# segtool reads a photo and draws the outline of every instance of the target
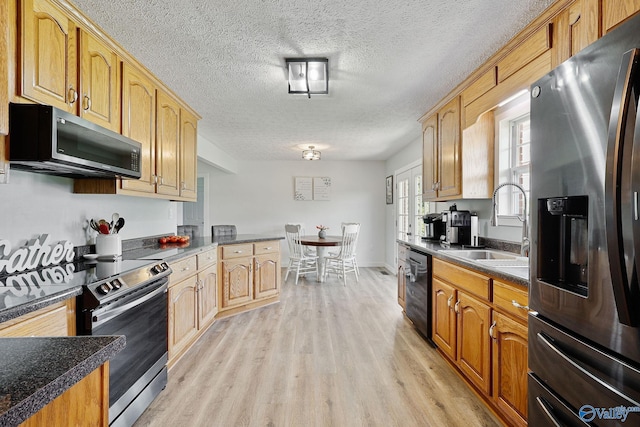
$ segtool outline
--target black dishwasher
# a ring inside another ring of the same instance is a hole
[[[412,248],[407,253],[406,265],[408,266],[409,270],[406,283],[405,311],[407,316],[413,323],[422,336],[426,338],[429,343],[436,347],[431,338],[431,327],[432,323],[431,314],[431,256]]]

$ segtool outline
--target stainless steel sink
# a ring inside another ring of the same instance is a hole
[[[517,271],[519,276],[525,273],[528,277],[529,258],[502,251],[488,250],[445,250],[439,251],[450,256],[466,260],[475,263],[507,272],[514,273]]]

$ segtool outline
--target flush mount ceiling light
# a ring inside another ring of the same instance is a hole
[[[314,150],[315,146],[309,146],[309,150],[303,150],[302,153],[302,158],[306,160],[320,160],[321,158],[321,152],[316,150]]]
[[[328,58],[287,58],[286,62],[288,70],[288,93],[293,94],[307,94],[310,99],[311,94],[328,94]]]

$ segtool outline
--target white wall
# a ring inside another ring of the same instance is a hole
[[[341,222],[361,222],[361,229],[357,253],[360,266],[383,266],[385,259],[385,181],[384,161],[325,161],[313,162],[301,161],[256,161],[238,162],[238,174],[229,174],[199,161],[199,173],[208,174],[210,182],[209,203],[211,224],[236,224],[239,233],[269,233],[284,237],[284,223],[303,223],[307,234],[316,234],[316,225],[322,224],[330,227],[328,235],[339,235]],[[330,201],[295,201],[293,196],[294,190],[294,180],[295,176],[313,177],[328,176],[332,181]],[[288,253],[285,242],[281,243],[283,263],[287,261]]]
[[[175,233],[177,224],[177,203],[163,200],[115,195],[95,195],[73,194],[73,179],[12,170],[10,170],[10,184],[0,185],[0,239],[9,240],[13,246],[21,245],[27,240],[41,234],[49,234],[52,241],[67,240],[77,246],[92,243],[93,231],[88,234],[84,231],[85,221],[90,218],[111,220],[112,213],[117,212],[126,220],[125,225],[120,232],[122,239],[128,239],[167,233]]]

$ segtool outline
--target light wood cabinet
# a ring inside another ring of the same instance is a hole
[[[527,408],[527,291],[523,287],[500,280],[496,280],[480,273],[434,257],[433,262],[432,297],[433,340],[442,354],[448,358],[460,373],[480,394],[488,405],[492,406],[508,425],[526,426]]]
[[[109,363],[107,362],[93,371],[48,404],[35,414],[19,425],[21,427],[66,426],[108,427],[109,388]]]
[[[9,42],[8,1],[0,2],[0,57],[6,59],[0,60],[0,171],[0,183],[3,182],[5,156],[4,147],[4,139],[1,135],[8,135],[8,117],[9,91],[8,87],[9,71],[8,72],[9,63],[8,59],[9,55]]]
[[[168,345],[169,359],[170,363],[183,353],[194,341],[198,331],[198,306],[197,295],[198,285],[195,270],[193,275],[186,279],[176,283],[171,280],[168,293],[168,305],[169,309],[168,318]]]
[[[447,355],[451,360],[455,360],[457,356],[457,339],[456,335],[457,325],[457,317],[454,308],[457,298],[457,290],[453,287],[436,277],[432,278],[432,290],[433,294],[432,303],[432,332],[433,340],[441,351]]]
[[[194,115],[181,108],[180,143],[180,197],[188,199],[197,200],[197,119]]]
[[[219,246],[219,275],[220,311],[234,313],[233,309],[239,310],[256,307],[278,299],[281,282],[280,246],[278,241],[255,242],[255,243],[224,245]]]
[[[37,336],[41,337],[52,336],[76,336],[76,330],[75,298],[70,298],[65,301],[59,302],[30,313],[21,316],[4,322],[0,324],[0,337],[32,337]]]
[[[5,34],[0,35],[0,46],[6,46],[8,61],[0,65],[0,78],[7,77],[8,85],[0,89],[0,102],[3,98],[15,102],[35,102],[54,106],[85,118],[101,126],[122,134],[142,143],[141,179],[137,180],[82,179],[74,181],[74,192],[94,194],[121,194],[195,202],[197,194],[197,115],[147,70],[70,4],[48,0],[25,0],[1,6],[9,12],[1,16],[9,35],[15,34],[20,41],[15,48],[9,45]],[[8,102],[0,104],[0,134],[7,134]],[[16,25],[7,18],[9,14],[16,18]],[[3,154],[0,159],[0,169],[5,161]],[[11,75],[15,72],[17,76],[14,83]],[[0,183],[6,178],[0,173]],[[12,57],[19,58],[20,63],[15,62]],[[0,154],[5,153],[3,143]]]
[[[494,310],[492,327],[493,393],[493,399],[502,414],[509,420],[509,424],[515,426],[527,426],[527,392],[528,352],[527,348],[528,342],[526,325],[512,319]]]
[[[481,390],[485,393],[491,393],[491,342],[489,334],[489,330],[491,323],[491,306],[459,290],[455,309],[457,316],[457,363],[462,372]]]
[[[156,149],[155,143],[156,103],[156,87],[146,73],[125,62],[122,69],[122,134],[142,144],[141,151],[141,177],[137,180],[122,179],[119,183],[122,189],[146,193],[155,193],[155,171]]]
[[[405,269],[405,261],[407,257],[408,248],[403,245],[398,245],[397,267],[397,297],[398,303],[404,310],[406,307],[406,282],[407,272]]]
[[[552,68],[556,67],[587,46],[597,40],[599,36],[598,29],[598,11],[596,2],[589,0],[578,0],[570,5],[555,17],[552,24],[553,33],[552,37],[554,54],[553,55]]]
[[[22,61],[20,84],[18,85],[19,95],[34,101],[54,106],[73,113],[77,113],[76,104],[78,97],[77,74],[77,52],[76,25],[62,10],[46,0],[26,0],[19,3],[23,6],[21,10],[22,17],[20,31],[22,42],[19,48]]]
[[[605,34],[614,29],[619,24],[640,10],[640,0],[602,0],[602,25],[603,33]]]
[[[119,60],[116,53],[99,40],[77,26],[68,14],[47,0],[27,0],[22,3],[22,15],[20,56],[22,60],[22,72],[19,95],[36,102],[51,105],[70,112],[116,132],[120,132],[120,82],[118,74]]]
[[[214,321],[218,311],[217,284],[217,263],[216,248],[170,263],[173,272],[170,278],[168,300],[169,316],[168,320],[169,362],[170,367],[195,343],[198,338]]]
[[[460,116],[460,97],[455,97],[438,112],[436,116],[431,117],[423,122],[423,200],[445,200],[461,195],[461,180],[462,154]]]
[[[79,47],[80,66],[79,73],[79,96],[77,102],[80,116],[90,121],[115,132],[120,132],[120,99],[121,89],[119,72],[120,62],[117,54],[96,38],[85,31],[79,30]]]

